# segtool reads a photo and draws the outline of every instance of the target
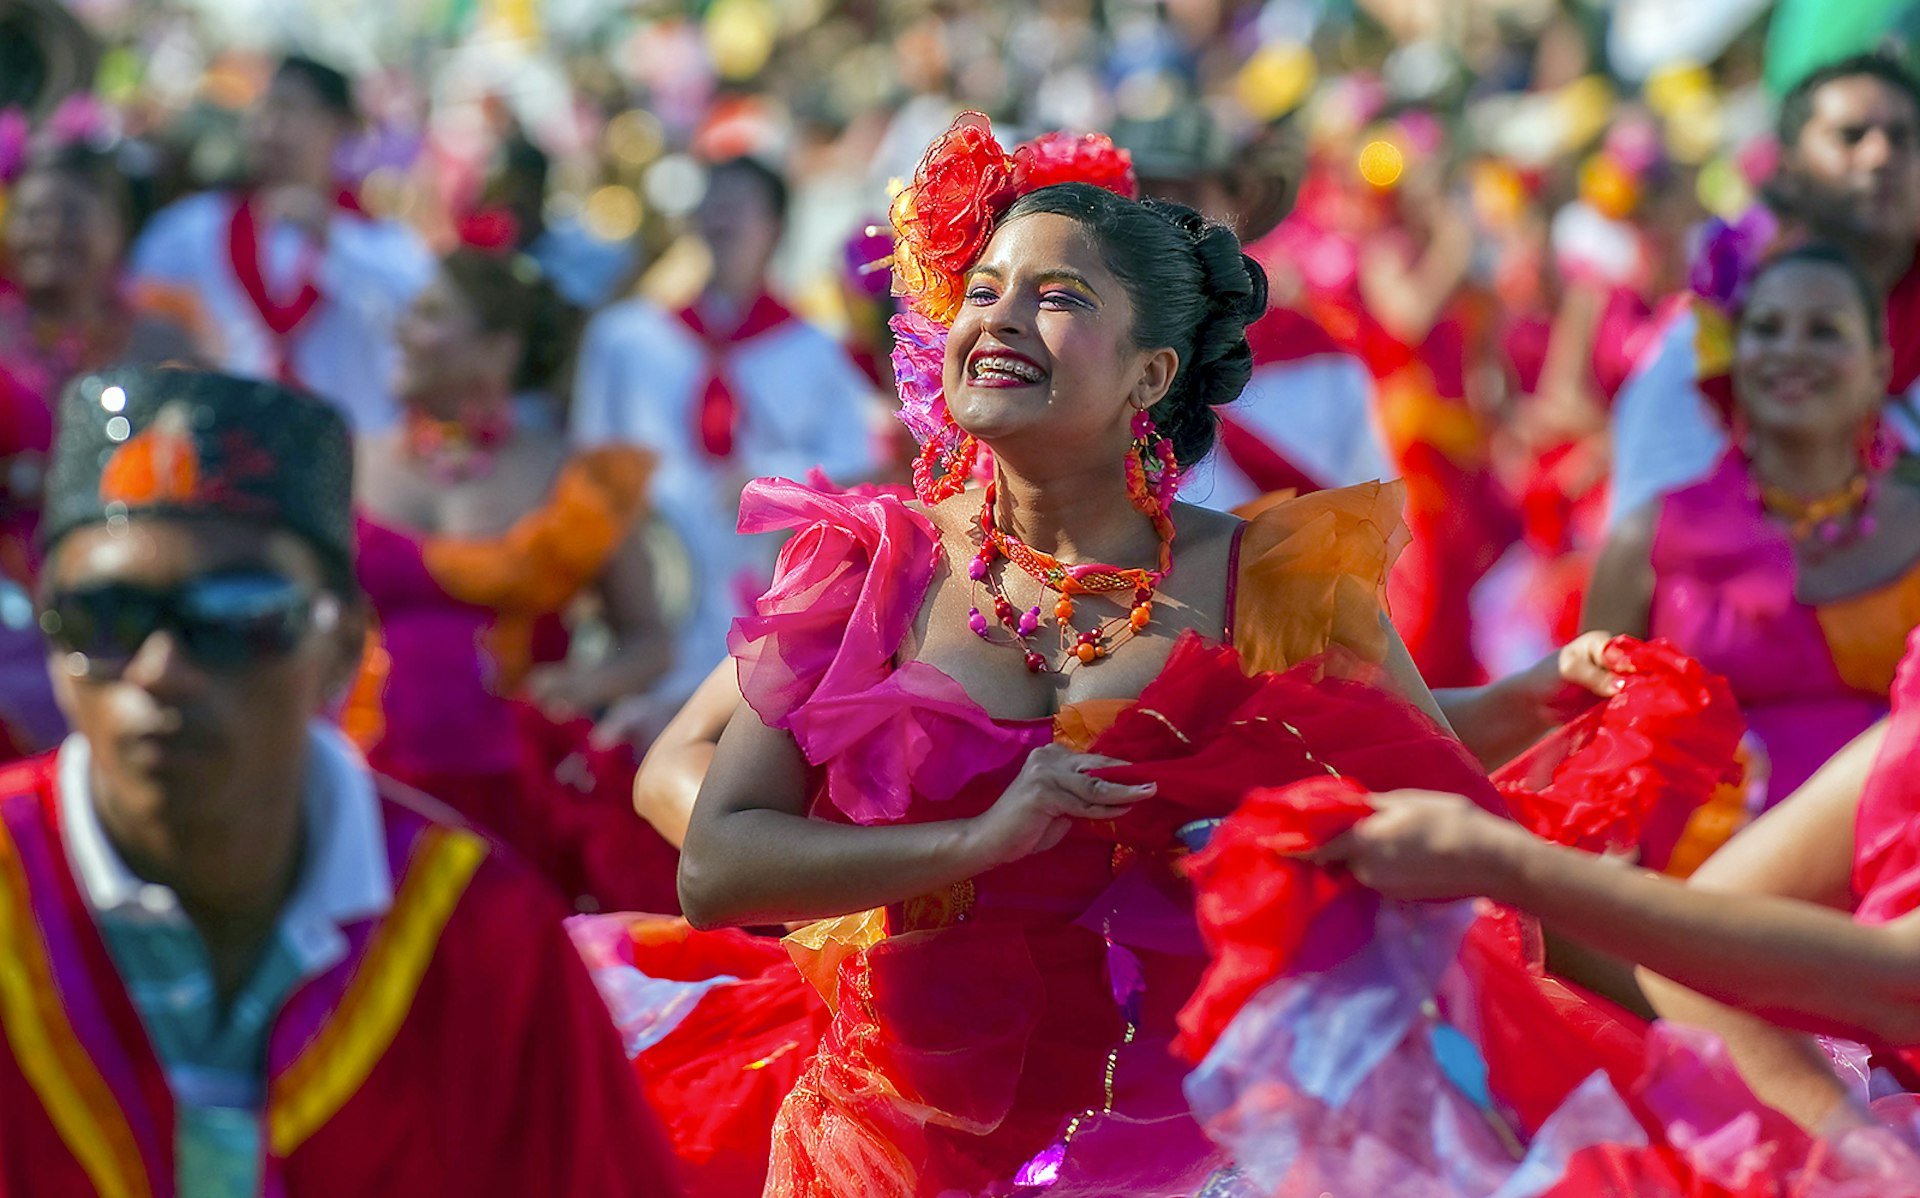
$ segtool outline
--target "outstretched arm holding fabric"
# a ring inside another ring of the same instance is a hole
[[[1621,688],[1620,660],[1608,650],[1614,634],[1604,631],[1587,632],[1525,670],[1481,687],[1445,689],[1433,694],[1451,729],[1486,768],[1496,769],[1601,698],[1610,697]]]
[[[1771,895],[1844,911],[1855,905],[1852,887],[1855,818],[1863,787],[1887,732],[1884,720],[1854,740],[1794,794],[1731,841],[1688,880],[1690,888],[1732,894]],[[1758,1097],[1810,1128],[1818,1127],[1845,1093],[1824,1052],[1809,1037],[1785,1030],[1747,1012],[1705,997],[1651,971],[1642,971],[1640,981],[1649,999],[1662,1017],[1709,1028],[1720,1035]]]
[[[1389,897],[1404,900],[1448,900],[1483,895],[1530,912],[1565,936],[1634,962],[1712,999],[1786,1027],[1834,1033],[1878,1044],[1920,1044],[1920,921],[1909,918],[1867,927],[1839,912],[1796,899],[1691,890],[1678,882],[1543,841],[1455,796],[1404,790],[1376,798],[1377,813],[1317,855],[1317,860],[1347,864],[1361,881]]]

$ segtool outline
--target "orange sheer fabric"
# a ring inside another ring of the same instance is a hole
[[[611,446],[582,452],[566,464],[545,503],[496,537],[429,537],[422,555],[429,573],[453,599],[494,609],[499,615],[487,639],[504,691],[516,689],[531,663],[531,628],[538,617],[560,611],[600,574],[641,513],[653,461],[651,455],[631,447]]]
[[[1402,519],[1405,487],[1402,483],[1370,483],[1316,493],[1277,504],[1253,517],[1244,533],[1233,639],[1246,671],[1282,671],[1337,643],[1376,665],[1385,659],[1388,639],[1381,620],[1386,574],[1410,539]]]
[[[454,599],[495,609],[497,616],[486,637],[502,690],[511,694],[531,667],[534,625],[540,617],[558,612],[599,575],[632,526],[643,516],[646,485],[654,464],[652,454],[616,445],[583,452],[566,463],[545,502],[496,537],[427,537],[422,544],[422,560],[434,580]],[[365,751],[378,742],[386,729],[380,704],[392,663],[376,628],[369,633],[356,678],[341,712],[340,726]]]
[[[1865,594],[1817,606],[1817,616],[1841,678],[1853,688],[1885,696],[1891,688],[1898,664],[1904,653],[1906,632],[1920,623],[1920,568],[1911,569],[1898,580]]]

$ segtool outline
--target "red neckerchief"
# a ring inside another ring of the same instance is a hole
[[[1305,472],[1243,424],[1222,413],[1219,419],[1221,448],[1226,457],[1253,485],[1263,495],[1290,489],[1300,495],[1323,489],[1323,484]]]
[[[731,457],[735,449],[740,419],[740,405],[727,380],[726,357],[730,349],[794,320],[793,312],[764,292],[754,300],[740,324],[729,333],[716,336],[694,306],[678,312],[679,318],[704,345],[708,358],[708,376],[695,410],[695,440],[710,457],[723,460]]]
[[[320,248],[310,243],[304,249],[298,269],[298,284],[291,299],[283,304],[269,294],[260,259],[260,239],[254,207],[254,193],[241,194],[229,223],[228,250],[234,274],[259,317],[274,337],[275,373],[286,382],[296,382],[291,365],[291,340],[322,299],[315,280]],[[365,214],[353,192],[344,189],[336,195],[336,203],[343,212]]]

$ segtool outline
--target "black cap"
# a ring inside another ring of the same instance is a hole
[[[286,529],[306,539],[338,575],[350,579],[353,541],[351,439],[343,418],[329,401],[270,382],[176,367],[116,368],[79,376],[64,390],[39,534],[48,551],[73,529],[115,518],[152,515],[241,519]]]

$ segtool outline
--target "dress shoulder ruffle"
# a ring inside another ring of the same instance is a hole
[[[1381,621],[1386,575],[1410,539],[1402,516],[1406,487],[1399,482],[1370,483],[1319,492],[1277,503],[1253,515],[1243,535],[1232,637],[1246,671],[1283,671],[1338,644],[1373,664],[1384,660],[1388,646],[1386,630]]]
[[[893,660],[928,592],[941,551],[937,532],[929,519],[892,493],[868,490],[841,493],[776,478],[751,482],[743,493],[739,528],[742,533],[792,532],[779,556],[774,581],[749,614],[735,621],[729,639],[744,697],[766,725],[791,732],[807,761],[824,772],[827,801],[858,824],[905,820],[916,796],[937,802],[955,797],[972,778],[1016,762],[1051,736],[1049,727],[999,724],[978,707],[958,683],[931,665]]]

